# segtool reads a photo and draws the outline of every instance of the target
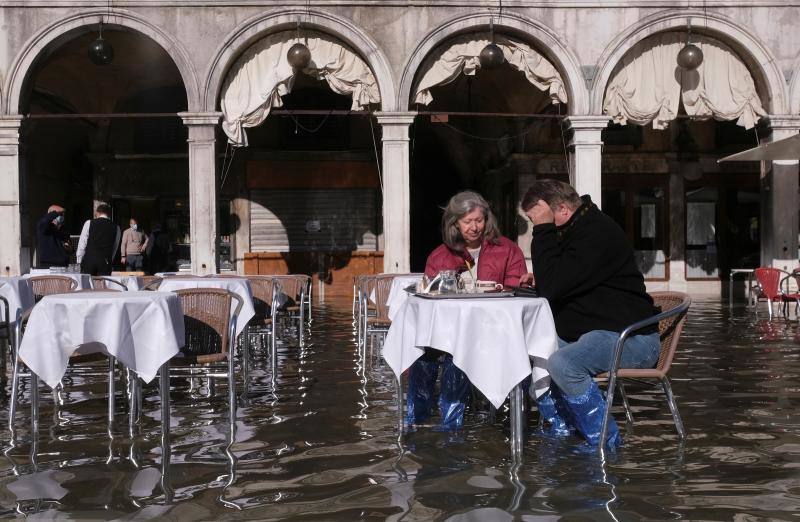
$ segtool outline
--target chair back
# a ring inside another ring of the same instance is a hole
[[[773,300],[780,296],[779,282],[783,273],[782,271],[776,268],[766,268],[762,267],[754,270],[754,275],[759,285],[762,296],[768,299]]]
[[[162,278],[155,276],[142,276],[142,285],[140,290],[157,290],[162,280]]]
[[[687,294],[679,292],[654,292],[650,294],[654,301],[655,306],[660,307],[663,314],[680,307],[680,312],[662,319],[659,323],[659,330],[661,341],[661,347],[656,368],[664,373],[668,372],[671,366],[686,319],[691,300]]]
[[[293,274],[287,275],[273,276],[273,278],[279,281],[281,286],[281,290],[286,296],[292,300],[291,304],[300,305],[300,296],[304,288],[303,287],[299,278]]]
[[[128,290],[127,286],[123,283],[114,279],[106,277],[100,276],[92,276],[92,285],[93,289],[101,290],[124,291]]]
[[[234,300],[238,301],[234,315],[237,316],[243,302],[240,297],[224,289],[199,288],[197,289],[180,289],[175,291],[179,298],[184,316],[185,338],[185,345],[182,351],[188,355],[197,356],[219,354],[227,354],[231,333],[231,307]]]
[[[58,294],[68,293],[77,289],[78,285],[77,281],[69,277],[54,275],[49,275],[45,276],[33,276],[28,279],[30,285],[36,302],[40,301],[44,296]]]
[[[276,290],[280,292],[281,284],[276,279],[270,276],[247,276],[252,292],[254,306],[257,317],[263,318],[271,316]]]
[[[388,301],[389,295],[395,276],[393,275],[381,275],[374,278],[375,298],[375,302],[377,314],[377,318],[382,319],[388,319]]]
[[[364,275],[360,276],[359,282],[359,286],[361,293],[362,298],[368,305],[371,301],[371,297],[375,288],[377,280],[377,276],[373,274],[369,275]]]

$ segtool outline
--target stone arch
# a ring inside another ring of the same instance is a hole
[[[792,67],[792,75],[789,87],[789,100],[787,108],[790,112],[790,114],[796,115],[800,114],[800,54],[799,53]]]
[[[24,82],[37,57],[52,43],[69,32],[82,27],[99,24],[102,20],[108,26],[120,26],[134,30],[150,38],[161,46],[174,62],[182,78],[187,97],[188,111],[198,110],[199,102],[198,80],[196,70],[188,54],[180,43],[167,32],[138,14],[127,11],[115,9],[111,18],[112,23],[108,23],[107,11],[95,9],[71,15],[54,22],[32,36],[25,44],[10,68],[3,91],[2,106],[3,112],[9,114],[18,112]]]
[[[215,111],[222,86],[226,73],[241,53],[256,41],[271,33],[294,29],[299,18],[303,26],[333,35],[352,47],[371,68],[379,87],[381,98],[381,111],[392,111],[396,109],[397,102],[394,83],[389,63],[385,55],[373,38],[350,20],[325,11],[300,9],[289,9],[276,12],[254,16],[240,25],[225,38],[217,50],[207,72],[203,86],[202,106],[207,111]]]
[[[499,18],[488,13],[473,13],[451,19],[430,32],[417,46],[404,68],[400,83],[399,94],[399,110],[409,110],[411,93],[419,68],[430,53],[438,46],[452,37],[470,31],[488,30],[490,18],[493,19],[495,30],[499,32],[507,31],[511,34],[522,36],[533,43],[536,49],[549,59],[562,75],[569,98],[568,105],[570,115],[586,114],[589,107],[589,97],[584,78],[581,72],[580,63],[573,51],[563,44],[563,40],[551,29],[537,21],[526,18],[515,13],[505,13]]]
[[[718,15],[695,10],[666,10],[644,18],[618,35],[606,48],[598,61],[596,74],[591,93],[591,113],[601,115],[606,87],[616,66],[633,46],[645,38],[657,33],[686,27],[687,18],[691,18],[693,27],[696,32],[717,38],[733,48],[744,61],[756,80],[757,89],[766,87],[767,93],[758,92],[767,95],[769,104],[765,109],[772,114],[784,114],[787,108],[786,84],[782,73],[771,51],[756,35],[731,19]]]

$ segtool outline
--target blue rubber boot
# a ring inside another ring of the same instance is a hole
[[[602,393],[596,383],[592,381],[586,392],[578,396],[572,396],[561,394],[568,409],[570,419],[577,430],[586,440],[590,446],[597,446],[600,442],[600,434],[606,410],[605,400]],[[608,449],[615,449],[623,444],[616,423],[612,417],[609,421],[605,444]]]
[[[452,360],[452,356],[447,355],[443,363],[441,387],[440,391],[439,404],[441,415],[441,425],[439,429],[445,431],[453,431],[459,429],[463,424],[463,418],[467,400],[468,400],[471,387],[471,384],[465,373],[456,367]]]
[[[565,409],[564,402],[554,384],[549,390],[537,398],[537,405],[540,417],[540,425],[541,433],[548,436],[559,437],[568,437],[574,430],[569,425],[567,421],[568,415]]]
[[[406,412],[406,426],[410,427],[424,422],[429,418],[434,400],[435,386],[439,366],[438,357],[430,357],[426,354],[415,361],[409,369]]]

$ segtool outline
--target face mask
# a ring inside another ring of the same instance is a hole
[[[136,224],[131,224],[131,229],[135,231],[136,230],[138,229],[138,225]]]
[[[57,225],[61,225],[64,221],[64,216],[62,215],[58,215],[55,219],[55,221]]]

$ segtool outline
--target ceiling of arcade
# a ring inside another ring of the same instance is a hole
[[[172,60],[158,44],[139,34],[122,30],[105,30],[102,35],[114,48],[115,58],[111,64],[103,66],[95,65],[87,56],[88,47],[98,36],[94,31],[77,35],[42,57],[29,77],[22,110],[31,113],[102,113],[125,112],[154,112],[160,110],[170,110],[174,112],[187,109],[184,92],[182,104],[170,108],[158,107],[159,103],[156,99],[151,104],[141,99],[151,92],[155,98],[160,91],[183,91],[183,84],[179,73]]]

